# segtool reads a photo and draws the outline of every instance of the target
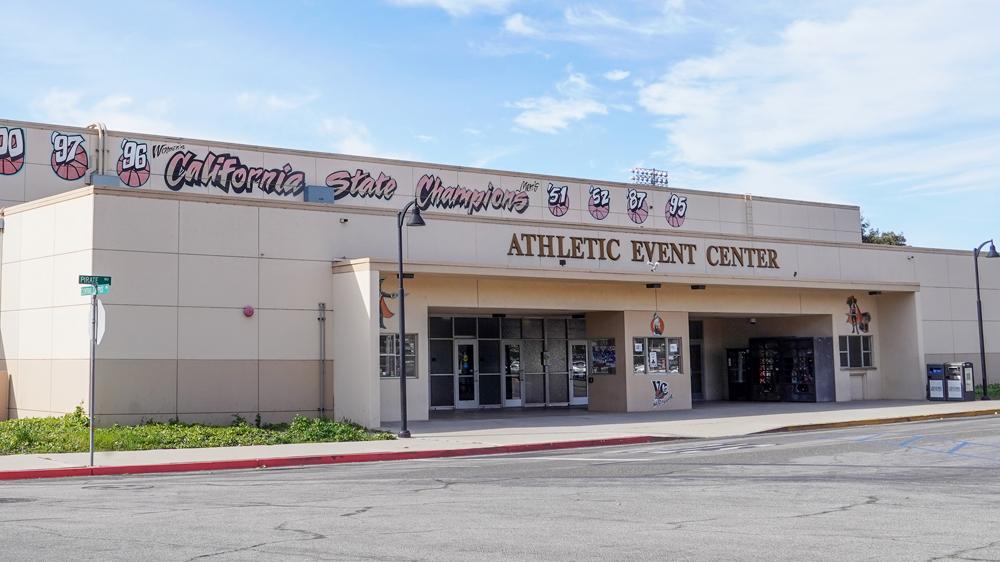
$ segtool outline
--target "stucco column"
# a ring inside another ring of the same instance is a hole
[[[345,418],[368,427],[378,427],[380,422],[380,408],[378,366],[378,330],[379,272],[369,268],[367,263],[356,263],[337,268],[333,275],[332,321],[333,327],[334,391],[334,415],[337,420]]]

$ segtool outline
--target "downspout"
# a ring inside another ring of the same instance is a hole
[[[319,415],[322,419],[326,417],[325,400],[326,351],[326,338],[325,333],[326,311],[326,303],[319,303],[318,308],[319,336],[320,340],[319,353],[320,362],[319,377]]]
[[[106,132],[107,130],[105,124],[101,122],[96,122],[87,126],[87,129],[92,129],[96,130],[98,139],[97,146],[97,151],[96,168],[95,173],[98,175],[104,175],[106,170],[105,164],[106,154]]]

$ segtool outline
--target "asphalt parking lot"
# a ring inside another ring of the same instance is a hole
[[[5,559],[36,560],[204,560],[284,559],[289,560],[605,560],[612,559],[657,560],[993,560],[1000,557],[1000,421],[993,417],[713,440],[681,441],[547,453],[232,472],[27,481],[0,484],[0,552]]]

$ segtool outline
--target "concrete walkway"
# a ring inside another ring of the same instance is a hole
[[[972,415],[1000,415],[1000,401],[946,402],[907,401],[865,401],[844,403],[746,403],[724,402],[699,404],[692,410],[624,414],[591,412],[581,409],[454,412],[433,416],[431,420],[410,423],[413,438],[405,440],[139,451],[96,453],[95,464],[100,467],[127,467],[127,470],[92,472],[96,473],[159,472],[276,466],[451,456],[608,444],[635,443],[659,439],[734,437],[768,431],[882,423],[912,419]],[[87,453],[0,456],[0,478],[31,477],[14,475],[25,471],[55,471],[48,476],[82,475],[68,469],[87,466]]]

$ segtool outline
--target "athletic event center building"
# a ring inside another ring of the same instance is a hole
[[[616,412],[687,409],[697,400],[824,401],[925,398],[928,362],[971,361],[978,367],[978,339],[972,254],[964,251],[862,244],[859,207],[282,149],[0,120],[0,195],[3,217],[0,298],[0,350],[10,381],[5,412],[11,417],[57,415],[89,404],[90,297],[81,295],[79,275],[111,275],[111,292],[101,295],[107,327],[96,353],[96,415],[100,424],[148,419],[228,423],[234,414],[271,421],[318,413],[374,426],[399,419],[399,370],[406,371],[409,419],[426,419],[433,410],[573,406]],[[1000,260],[980,260],[988,363],[1000,371]],[[405,227],[406,362],[398,367],[397,211],[412,200],[427,225]]]

